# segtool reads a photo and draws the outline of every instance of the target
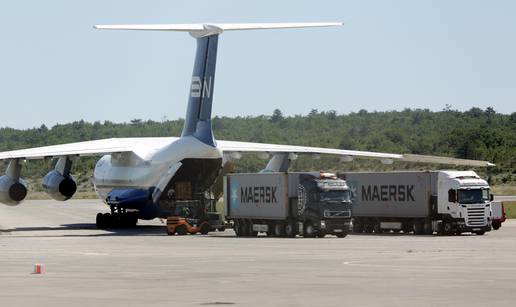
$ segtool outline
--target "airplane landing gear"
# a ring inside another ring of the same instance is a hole
[[[118,211],[120,212],[104,213],[98,213],[96,217],[96,226],[98,229],[115,228],[131,228],[136,226],[138,219],[137,213],[132,212]]]

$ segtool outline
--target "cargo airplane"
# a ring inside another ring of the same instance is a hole
[[[197,40],[197,47],[184,126],[180,137],[120,138],[115,138],[0,152],[0,160],[9,160],[6,172],[0,179],[0,202],[12,206],[20,204],[26,197],[28,190],[26,182],[21,177],[22,162],[35,159],[56,159],[55,168],[44,177],[42,186],[53,199],[63,201],[70,199],[77,190],[77,184],[71,173],[72,164],[79,156],[101,156],[95,167],[92,180],[96,193],[111,208],[111,213],[97,213],[96,223],[99,228],[121,225],[132,226],[140,219],[152,219],[170,215],[175,203],[182,200],[203,200],[221,172],[224,164],[232,158],[237,158],[243,153],[253,152],[270,157],[266,171],[286,171],[290,161],[300,154],[320,155],[325,154],[340,156],[342,161],[351,161],[354,157],[379,159],[384,163],[391,163],[396,160],[406,161],[488,166],[488,162],[439,157],[395,154],[313,147],[216,140],[212,131],[211,118],[217,52],[219,35],[226,31],[340,26],[342,23],[322,22],[318,23],[269,23],[225,24],[221,23],[148,25],[97,25],[96,29],[127,30],[176,31],[187,32]]]

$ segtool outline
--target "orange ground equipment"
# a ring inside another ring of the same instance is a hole
[[[210,231],[211,227],[209,222],[191,218],[186,218],[178,216],[171,216],[167,218],[167,224],[166,226],[168,235],[173,235],[177,233],[178,235],[195,234],[197,233],[206,234]]]

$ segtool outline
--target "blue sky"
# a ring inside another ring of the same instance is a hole
[[[441,110],[447,103],[460,110],[492,106],[500,113],[516,112],[516,2],[507,0],[481,1],[445,0],[339,1],[200,1],[130,1],[126,0],[48,1],[0,1],[0,127],[25,128],[81,120],[107,120],[121,122],[137,118],[158,120],[184,117],[196,42],[185,33],[97,31],[92,28],[93,24],[143,23],[244,22],[343,21],[346,26],[339,28],[224,33],[220,38],[213,111],[215,115],[236,116],[270,114],[277,107],[287,115],[306,114],[313,108],[347,113],[360,110],[400,110],[407,107]]]

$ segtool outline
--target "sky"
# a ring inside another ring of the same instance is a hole
[[[343,21],[344,27],[307,29],[230,32],[220,36],[214,96],[213,114],[221,116],[269,115],[278,107],[285,115],[306,114],[312,109],[335,110],[341,115],[365,109],[371,111],[401,110],[405,108],[427,108],[438,112],[448,105],[460,110],[493,107],[498,113],[516,113],[516,1],[436,0],[358,0],[322,1],[287,0],[233,1],[229,0],[165,1],[98,0],[72,1],[0,0],[0,127],[28,128],[80,120],[126,122],[136,118],[157,120],[184,118],[195,50],[195,40],[185,33],[164,32],[108,31],[93,30],[94,24],[238,22],[276,22]]]

